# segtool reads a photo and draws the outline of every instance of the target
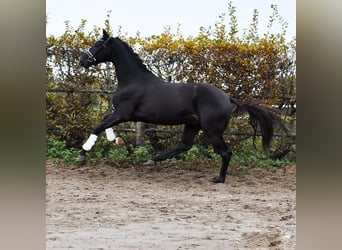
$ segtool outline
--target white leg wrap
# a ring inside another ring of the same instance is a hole
[[[116,138],[116,136],[112,128],[107,128],[105,131],[107,139],[110,141],[114,141]]]
[[[83,145],[82,148],[87,151],[91,150],[91,149],[95,143],[97,139],[97,136],[95,134],[91,134],[88,139]]]

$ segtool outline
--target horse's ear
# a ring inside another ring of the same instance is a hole
[[[109,35],[105,29],[103,29],[103,38],[106,39],[110,36]]]

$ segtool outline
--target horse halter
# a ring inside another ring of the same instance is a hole
[[[103,48],[106,47],[107,44],[111,38],[112,38],[114,37],[110,36],[104,41],[101,39],[98,41],[103,41],[103,44],[99,47],[97,47],[95,51],[92,53],[89,48],[82,51],[82,52],[88,56],[87,60],[85,60],[89,63],[92,63],[96,61],[95,55]]]

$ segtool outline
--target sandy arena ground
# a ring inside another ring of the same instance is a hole
[[[72,167],[61,164],[56,165],[47,161],[46,172],[46,249],[158,249],[217,249],[295,249],[296,239],[296,166],[288,166],[272,173],[262,169],[252,169],[246,173],[230,170],[225,184],[214,184],[208,181],[218,173],[220,165],[184,166],[173,164],[162,164],[152,169],[142,166],[119,168],[108,165]]]

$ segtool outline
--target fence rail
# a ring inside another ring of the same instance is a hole
[[[146,128],[148,129],[144,129],[144,133],[148,132],[167,133],[183,133],[183,130],[175,129],[176,130],[168,129],[162,129],[150,128]],[[244,136],[253,136],[254,134],[254,132],[234,131],[227,131],[223,134],[225,135]],[[136,133],[137,131],[137,129],[131,128],[115,128],[115,131],[120,132],[129,132]],[[283,134],[279,133],[274,133],[273,137],[296,137],[296,134],[294,133]],[[256,136],[261,136],[261,133],[257,131]]]
[[[113,92],[113,91],[97,89],[88,90],[84,90],[76,89],[78,90],[72,89],[68,90],[60,89],[47,89],[46,92],[51,93],[89,93],[106,94],[112,94]]]

